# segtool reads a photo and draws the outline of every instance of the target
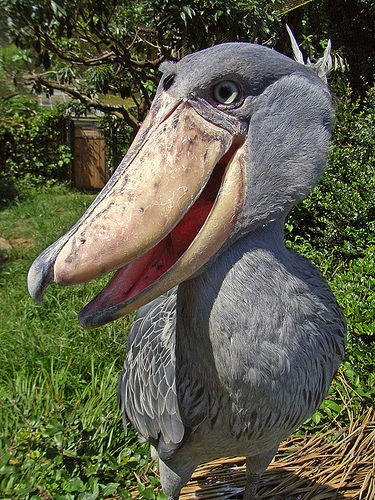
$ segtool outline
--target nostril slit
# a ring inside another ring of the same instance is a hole
[[[172,85],[174,81],[175,77],[175,75],[171,74],[167,76],[166,76],[163,82],[163,86],[164,90],[168,90]]]

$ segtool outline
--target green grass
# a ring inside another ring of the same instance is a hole
[[[44,307],[37,305],[28,295],[26,285],[27,271],[32,261],[40,252],[68,229],[79,217],[92,200],[92,195],[69,190],[63,185],[27,192],[23,199],[0,213],[0,234],[14,245],[11,251],[0,251],[0,498],[25,499],[70,499],[129,498],[129,488],[137,485],[136,475],[147,479],[145,484],[139,484],[140,498],[165,498],[157,489],[158,484],[146,445],[140,445],[132,429],[125,436],[116,399],[117,381],[125,353],[126,336],[132,319],[127,318],[87,333],[77,322],[77,313],[103,285],[103,281],[67,288],[52,286],[47,290]],[[341,377],[332,385],[330,398],[306,424],[305,430],[319,430],[327,420],[339,415],[345,425],[345,414],[340,394],[349,390],[350,405],[354,411],[370,404],[374,397],[374,347],[369,343],[374,325],[374,248],[369,248],[363,257],[338,265],[333,256],[315,250],[305,241],[300,241],[299,250],[313,260],[324,273],[332,286],[348,318],[349,336],[347,359],[341,371]]]
[[[62,186],[28,193],[25,199],[0,213],[0,235],[11,241],[14,249],[0,254],[0,497],[16,499],[66,499],[77,498],[88,499],[112,497],[128,498],[129,484],[136,484],[134,473],[144,470],[149,465],[149,453],[146,445],[139,445],[134,432],[124,433],[117,405],[117,382],[125,354],[126,338],[131,319],[125,319],[90,332],[83,330],[77,322],[77,313],[103,285],[103,279],[94,284],[65,288],[52,286],[47,291],[43,307],[35,303],[28,295],[26,284],[27,271],[33,259],[47,246],[54,241],[75,222],[92,200],[94,196],[69,190]],[[156,498],[150,488],[145,497]]]

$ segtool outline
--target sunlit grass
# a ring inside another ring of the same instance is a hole
[[[70,499],[130,498],[129,488],[138,488],[140,498],[165,498],[160,491],[147,446],[140,445],[132,429],[125,436],[117,403],[117,382],[125,354],[126,338],[132,318],[126,318],[92,331],[85,331],[78,324],[77,313],[102,287],[107,278],[74,287],[49,286],[43,306],[36,304],[28,295],[26,284],[27,272],[34,258],[75,223],[93,199],[93,195],[69,190],[65,187],[59,186],[26,193],[22,200],[0,213],[0,236],[11,242],[12,250],[0,250],[0,498],[25,499]],[[318,432],[329,420],[338,419],[346,426],[344,406],[340,394],[346,391],[353,415],[367,407],[374,397],[374,350],[369,341],[374,325],[374,249],[370,247],[362,258],[341,264],[326,253],[313,248],[307,240],[301,240],[301,244],[292,246],[312,260],[324,273],[345,312],[348,322],[349,338],[346,360],[330,390],[329,398],[299,432]],[[367,343],[357,340],[360,335]]]
[[[27,193],[25,199],[0,213],[0,235],[11,243],[12,250],[0,252],[0,496],[6,498],[77,498],[78,494],[85,498],[104,498],[115,493],[126,499],[129,481],[134,482],[133,470],[139,470],[149,462],[148,448],[144,445],[140,446],[133,431],[126,436],[122,428],[121,416],[117,406],[117,382],[125,354],[126,337],[131,320],[127,318],[90,332],[83,330],[78,324],[77,313],[103,286],[105,278],[93,283],[67,288],[52,286],[47,291],[43,307],[37,304],[28,295],[26,284],[27,272],[33,260],[42,250],[65,232],[79,217],[92,200],[92,195],[69,190],[63,186]]]

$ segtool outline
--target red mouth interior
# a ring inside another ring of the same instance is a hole
[[[112,306],[122,303],[138,294],[153,283],[173,266],[188,248],[197,235],[207,218],[214,204],[220,188],[226,167],[238,146],[233,144],[229,150],[220,160],[214,169],[202,193],[182,219],[169,234],[154,247],[132,262],[119,269],[110,280],[102,291],[85,308],[86,314],[106,309]]]

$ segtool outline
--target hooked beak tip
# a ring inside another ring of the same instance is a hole
[[[47,266],[40,261],[40,257],[38,257],[33,263],[29,270],[27,280],[27,284],[29,293],[32,298],[38,303],[42,305],[44,293],[49,284],[53,283],[53,278],[51,274],[53,267]]]

